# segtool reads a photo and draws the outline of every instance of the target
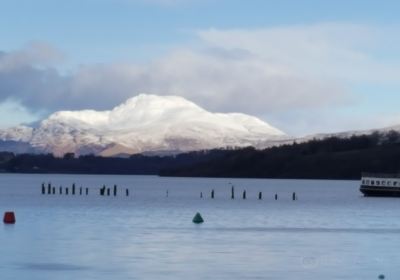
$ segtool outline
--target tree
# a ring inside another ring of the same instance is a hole
[[[74,159],[75,158],[75,154],[71,152],[69,153],[65,153],[63,157],[63,159],[67,160]]]

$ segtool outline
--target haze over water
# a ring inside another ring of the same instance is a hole
[[[3,279],[377,279],[379,274],[385,274],[387,279],[397,279],[400,275],[398,249],[396,244],[400,244],[400,200],[393,198],[363,198],[358,190],[358,182],[352,181],[221,179],[163,178],[148,176],[38,175],[2,174],[0,178],[0,203],[2,211],[11,210],[16,212],[16,225],[3,225],[0,235],[2,242],[0,260],[0,273]],[[50,181],[56,186],[62,185],[70,187],[74,181],[78,187],[90,187],[90,196],[40,195],[40,183]],[[117,197],[99,197],[98,188],[105,184],[111,187],[115,183],[121,188],[129,188],[131,196],[126,197],[120,192]],[[190,221],[198,210],[205,220],[205,224],[195,225]],[[235,184],[236,200],[230,200],[230,183]],[[294,190],[298,194],[299,200],[291,201],[291,194]],[[247,200],[241,200],[242,189],[247,189]],[[210,189],[215,189],[216,199],[210,199]],[[265,198],[259,202],[257,195],[260,190]],[[272,198],[276,192],[279,197],[278,202]],[[200,200],[199,193],[203,192],[204,198]]]

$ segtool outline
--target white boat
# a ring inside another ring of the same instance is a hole
[[[379,174],[366,173],[362,174],[360,190],[365,196],[370,196],[391,197],[400,197],[400,174]]]

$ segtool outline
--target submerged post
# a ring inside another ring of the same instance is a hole
[[[89,190],[90,189],[86,188],[86,195],[88,195]]]
[[[72,195],[75,195],[75,183],[73,183],[72,186]]]
[[[80,187],[79,194],[82,195],[82,187]]]
[[[231,189],[231,199],[234,199],[234,186],[232,186]]]
[[[55,195],[56,189],[54,186],[52,189],[52,194]]]
[[[292,194],[292,199],[294,202],[297,198],[296,199],[296,194],[294,191]]]
[[[47,193],[50,194],[51,194],[51,183],[48,183],[48,189]]]
[[[211,192],[211,199],[214,199],[215,195],[214,188]]]
[[[278,196],[279,195],[275,194],[275,200],[278,200]]]
[[[169,196],[169,191],[167,189],[166,194],[167,199]]]
[[[261,200],[262,200],[262,192],[259,192],[258,199]]]
[[[62,192],[62,186],[60,186],[59,189],[59,193],[61,196]]]
[[[246,199],[246,190],[244,190],[243,193],[243,199]]]
[[[107,188],[107,196],[110,196],[110,188]]]
[[[126,196],[129,196],[129,189],[127,187],[126,192]]]
[[[117,194],[117,185],[114,185],[113,192],[114,196],[118,195]]]
[[[46,190],[45,192],[45,185],[46,184],[42,183],[42,189],[41,187],[42,194],[45,194]]]
[[[69,192],[69,191],[68,187],[67,186],[65,190],[66,194],[67,196]]]
[[[203,194],[204,193],[200,192],[200,198],[203,198]]]

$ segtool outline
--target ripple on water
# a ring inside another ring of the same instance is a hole
[[[75,271],[86,270],[89,268],[85,266],[84,266],[62,263],[21,263],[23,264],[18,264],[18,267],[22,269],[29,270],[54,271]]]

